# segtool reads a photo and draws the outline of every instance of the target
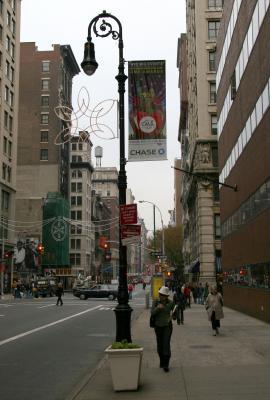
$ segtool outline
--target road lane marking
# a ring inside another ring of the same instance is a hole
[[[36,307],[39,308],[39,309],[48,307],[55,306],[55,304],[50,304],[48,305]]]
[[[99,305],[99,306],[94,307],[83,311],[79,313],[69,316],[48,324],[40,326],[40,327],[25,332],[9,338],[4,340],[0,341],[0,346],[11,342],[21,338],[27,336],[31,334],[42,330],[52,326],[56,325],[73,318],[80,316],[84,314],[95,310],[101,307],[103,305]]]

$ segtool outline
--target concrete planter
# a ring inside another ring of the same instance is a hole
[[[112,349],[110,345],[105,351],[108,357],[110,365],[112,379],[113,383],[113,387],[115,391],[128,391],[137,390],[139,384],[142,358],[143,354],[143,348],[125,349]]]

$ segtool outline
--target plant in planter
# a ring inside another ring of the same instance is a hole
[[[105,348],[105,352],[108,356],[110,364],[111,374],[113,383],[113,387],[115,391],[126,391],[137,390],[139,383],[143,351],[142,347],[133,343],[130,343],[125,340],[121,342],[115,342],[106,349]]]

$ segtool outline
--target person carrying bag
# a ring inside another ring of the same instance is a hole
[[[174,304],[169,298],[169,292],[170,292],[168,287],[162,286],[159,290],[159,300],[154,302],[151,310],[150,327],[154,317],[154,324],[157,346],[157,350],[160,360],[160,366],[165,372],[169,372],[169,363],[171,355],[171,351],[170,342],[173,328],[172,325],[172,313],[174,308]]]

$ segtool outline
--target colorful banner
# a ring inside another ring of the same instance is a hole
[[[165,60],[159,60],[157,61],[130,61],[128,64],[129,88],[129,152],[128,161],[158,161],[167,159],[166,136],[166,93],[165,70]]]

